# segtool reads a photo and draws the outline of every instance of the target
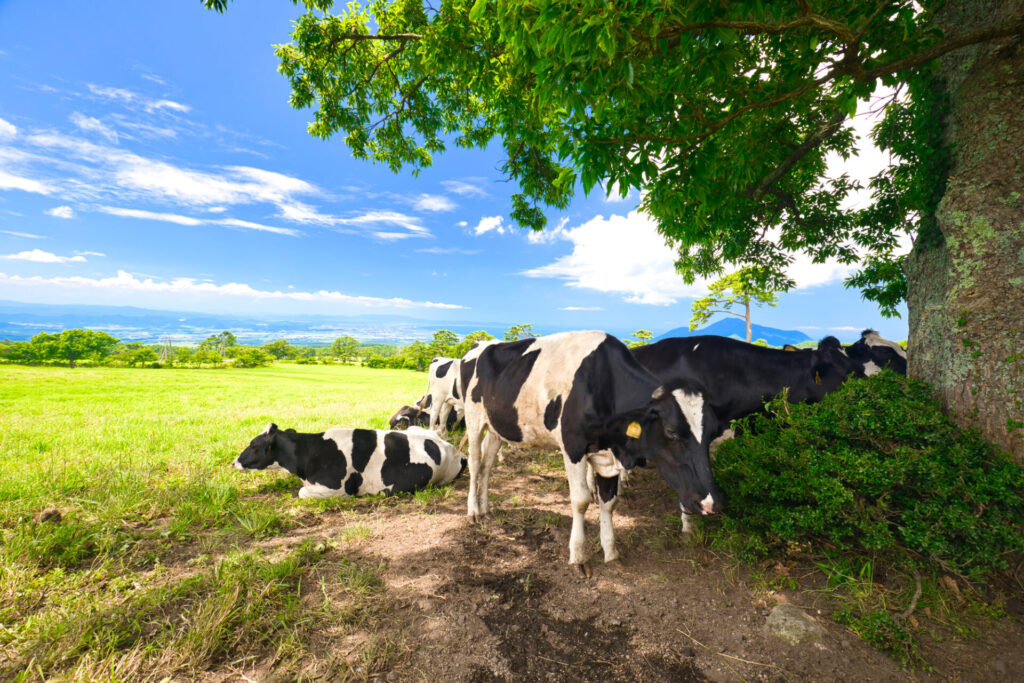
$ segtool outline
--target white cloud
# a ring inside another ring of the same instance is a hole
[[[441,184],[448,191],[461,196],[477,197],[481,198],[489,196],[488,192],[477,184],[469,182],[450,180],[452,181],[442,181]]]
[[[192,226],[200,225],[203,221],[193,218],[176,214],[164,213],[117,207],[102,206],[98,209],[105,213],[116,216],[168,222],[181,225]]]
[[[81,255],[66,257],[56,255],[50,252],[43,251],[39,249],[34,249],[29,251],[23,251],[15,254],[5,255],[0,255],[0,259],[11,260],[18,260],[41,263],[57,263],[80,262],[85,262],[86,258]]]
[[[366,228],[376,237],[387,240],[401,239],[409,237],[425,237],[431,235],[430,231],[422,225],[419,218],[398,212],[386,210],[372,210],[350,218],[333,218],[333,223],[337,225],[348,225]],[[393,226],[402,228],[409,232],[400,233],[375,229],[378,226]]]
[[[570,306],[566,306],[558,309],[558,310],[569,311],[600,311],[605,310],[601,307],[584,307]]]
[[[701,282],[687,286],[675,271],[674,264],[676,253],[656,230],[656,224],[645,215],[633,210],[627,216],[613,215],[607,219],[599,215],[578,227],[563,231],[562,237],[573,244],[573,251],[550,264],[525,271],[523,274],[530,277],[563,279],[571,287],[593,290],[623,295],[627,302],[657,305],[675,304],[679,298],[701,296],[705,288]]]
[[[0,117],[0,138],[7,138],[17,136],[17,128],[12,124]]]
[[[86,116],[78,112],[74,112],[70,117],[71,122],[79,128],[84,131],[97,133],[104,137],[107,141],[116,144],[118,140],[117,132],[107,126],[98,119],[93,117]]]
[[[474,234],[478,236],[491,231],[497,231],[498,234],[504,234],[506,230],[501,216],[482,217],[474,229]]]
[[[115,216],[174,223],[187,226],[210,225],[220,225],[269,232],[291,236],[300,236],[300,232],[293,229],[270,226],[234,218],[216,219],[201,219],[177,214],[156,212],[119,207],[102,206],[98,209],[105,213]]]
[[[634,189],[629,189],[624,197],[622,195],[620,186],[614,183],[606,185],[602,184],[602,188],[605,192],[603,199],[606,203],[627,202],[638,202],[640,198],[640,193]]]
[[[109,99],[118,100],[130,106],[140,106],[148,112],[167,110],[183,113],[191,112],[191,106],[165,99],[153,99],[123,88],[106,87],[88,84],[88,88],[94,94]]]
[[[22,238],[35,239],[47,239],[43,236],[37,235],[29,233],[19,232],[14,231],[0,230],[0,233]]]
[[[87,251],[77,251],[76,249],[76,254],[83,256],[91,256],[104,257],[106,256],[103,252]]]
[[[69,219],[74,217],[73,209],[69,206],[63,205],[65,206],[59,206],[46,210],[45,214],[60,218]]]
[[[421,194],[414,200],[413,205],[415,209],[422,211],[443,212],[454,210],[458,206],[446,197],[441,195]]]
[[[417,253],[423,253],[441,255],[453,254],[468,255],[473,255],[481,253],[481,250],[477,249],[466,249],[455,247],[428,247],[430,248],[417,249]]]
[[[465,309],[460,305],[427,301],[415,301],[403,298],[388,298],[345,294],[335,291],[320,290],[311,292],[299,291],[259,290],[247,284],[234,282],[218,285],[212,282],[183,277],[167,281],[161,281],[151,278],[141,279],[125,271],[118,271],[116,276],[105,278],[67,277],[25,277],[0,273],[0,283],[21,286],[41,287],[46,286],[79,291],[84,289],[123,292],[141,292],[150,294],[199,295],[206,297],[241,297],[260,301],[276,300],[344,304],[376,309],[381,307],[404,309],[426,308],[431,309]]]
[[[32,193],[43,194],[49,194],[55,191],[55,188],[40,181],[11,174],[4,171],[0,170],[0,190],[19,190]]]
[[[466,227],[468,226],[468,222],[463,220],[462,221],[458,221],[456,225],[459,227]]]
[[[564,239],[564,229],[568,222],[568,217],[563,217],[555,228],[547,228],[542,231],[536,231],[530,230],[527,236],[528,242],[536,244],[549,244],[559,239]]]

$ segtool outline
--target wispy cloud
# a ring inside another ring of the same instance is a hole
[[[368,229],[371,234],[381,239],[388,240],[402,239],[412,237],[426,237],[431,235],[430,231],[423,225],[418,217],[408,215],[400,212],[384,210],[373,210],[348,218],[334,218],[333,222],[337,225],[358,226]],[[379,226],[391,226],[403,228],[406,232],[398,232],[381,230]]]
[[[419,253],[424,253],[440,255],[454,254],[467,255],[475,255],[481,253],[481,250],[477,249],[467,249],[456,247],[429,247],[415,250]]]
[[[112,129],[95,117],[86,116],[78,112],[73,112],[70,117],[71,122],[81,130],[89,132],[94,132],[102,136],[109,142],[116,144],[118,141],[118,133]]]
[[[49,209],[45,211],[46,214],[52,216],[65,219],[70,219],[74,217],[73,209],[69,206],[63,205]]]
[[[17,128],[12,124],[0,117],[0,138],[10,138],[17,135]]]
[[[188,226],[211,225],[217,225],[269,232],[291,236],[298,236],[302,233],[293,229],[265,225],[249,221],[232,218],[218,219],[198,218],[177,214],[157,212],[122,207],[100,206],[98,210],[113,216],[165,222]]]
[[[25,277],[0,273],[0,283],[21,286],[47,286],[80,290],[84,288],[125,292],[164,293],[179,295],[202,295],[206,297],[219,297],[311,302],[343,304],[369,308],[424,309],[465,309],[461,305],[428,301],[418,301],[402,298],[391,298],[345,294],[335,291],[320,290],[311,292],[301,291],[260,290],[244,283],[233,282],[219,285],[212,282],[183,277],[170,280],[142,279],[128,272],[119,270],[116,276],[104,278],[72,277]]]
[[[443,181],[440,183],[448,191],[461,196],[465,196],[483,198],[489,196],[489,193],[481,186],[479,182],[470,182],[455,180]]]
[[[541,231],[529,231],[527,238],[530,243],[541,244],[549,244],[559,239],[564,239],[565,227],[569,221],[568,217],[563,217],[555,227],[551,228],[547,228]]]
[[[34,179],[16,175],[0,170],[0,190],[19,190],[32,193],[41,194],[50,194],[56,191],[56,188],[42,181]]]
[[[420,194],[413,202],[414,208],[420,211],[443,212],[454,210],[457,206],[453,201],[442,195]]]
[[[18,253],[6,255],[0,255],[0,259],[9,260],[17,260],[41,263],[57,263],[80,262],[86,262],[87,259],[82,255],[78,255],[69,257],[61,256],[45,251],[38,249],[34,249],[29,251],[23,251]]]
[[[148,97],[123,88],[98,86],[94,84],[88,84],[89,90],[95,95],[105,98],[123,102],[127,105],[138,106],[151,113],[155,111],[164,110],[187,114],[192,109],[188,105],[165,99],[157,99]]]
[[[46,239],[46,237],[44,236],[28,233],[13,231],[4,230],[0,230],[0,233],[9,235],[21,238],[32,239]]]
[[[601,307],[584,307],[570,306],[566,306],[558,309],[558,310],[569,311],[600,311],[605,310]]]

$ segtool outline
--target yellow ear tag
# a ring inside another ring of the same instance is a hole
[[[819,372],[815,372],[814,381],[817,384],[821,384],[822,382]]]
[[[642,430],[641,425],[637,422],[634,421],[629,424],[627,428],[626,433],[628,437],[636,439],[640,437]]]

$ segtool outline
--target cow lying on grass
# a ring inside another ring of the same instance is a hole
[[[391,429],[405,429],[411,426],[420,426],[429,429],[430,423],[430,413],[429,408],[432,403],[432,398],[430,394],[426,394],[413,404],[404,406],[391,416],[389,424]],[[445,423],[445,431],[450,432],[456,429],[465,429],[465,423],[458,412],[450,410]]]
[[[410,492],[428,485],[444,485],[454,480],[465,466],[465,460],[456,456],[456,449],[433,432],[416,427],[403,431],[356,429],[333,429],[320,433],[299,433],[292,429],[282,430],[271,423],[234,461],[235,468],[242,470],[285,470],[300,477],[304,484],[299,493],[299,498],[321,498],[385,493]]]

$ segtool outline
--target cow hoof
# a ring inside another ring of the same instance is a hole
[[[592,570],[589,562],[585,562],[578,564],[574,565],[577,569],[582,577],[589,579],[592,577]]]
[[[621,557],[617,557],[606,561],[606,566],[611,567],[618,569],[621,569],[627,566],[627,564]]]

